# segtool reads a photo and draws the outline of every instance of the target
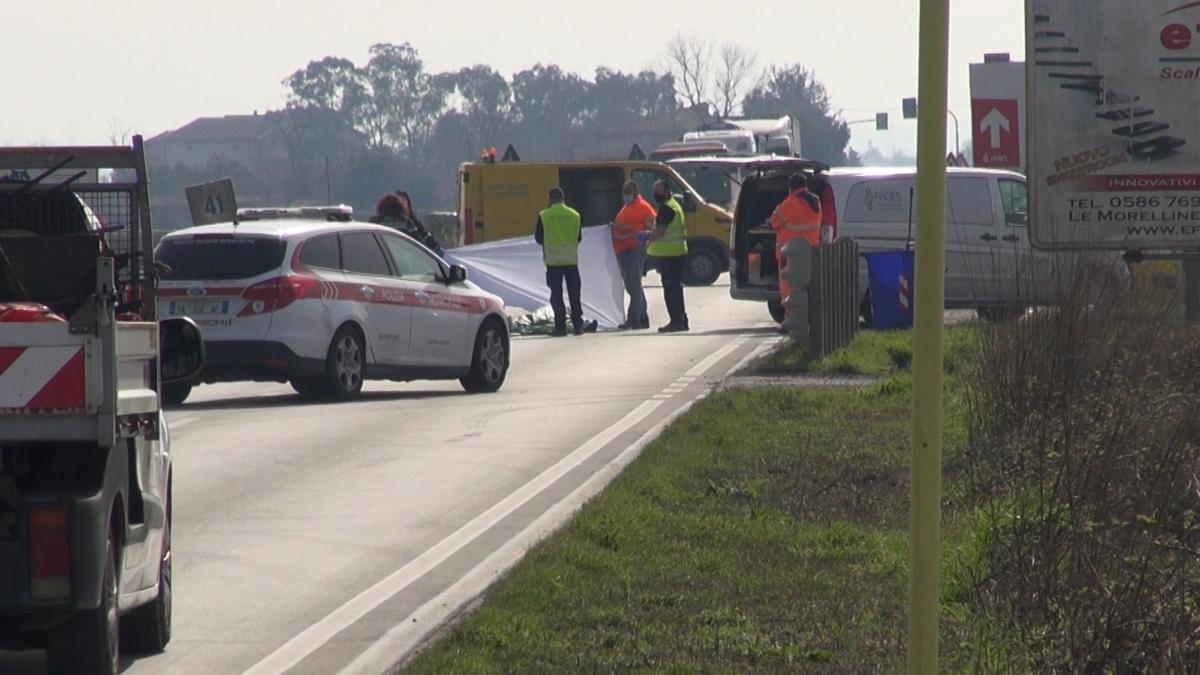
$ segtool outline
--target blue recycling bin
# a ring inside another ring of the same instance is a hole
[[[913,326],[914,284],[914,253],[910,251],[888,251],[864,254],[867,262],[873,327],[878,330],[909,328]]]

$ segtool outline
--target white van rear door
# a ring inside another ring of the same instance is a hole
[[[985,176],[950,176],[947,181],[946,230],[946,299],[949,306],[986,306],[1004,303],[1006,297],[1013,297],[1017,263],[1014,244],[1001,238],[1009,233],[1002,231],[997,222],[991,180]]]

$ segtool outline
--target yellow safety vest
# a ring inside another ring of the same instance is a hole
[[[580,213],[558,201],[539,213],[543,229],[543,258],[546,266],[566,266],[578,264],[578,251],[581,228],[581,218]]]
[[[652,242],[647,251],[649,255],[656,257],[678,257],[687,255],[687,244],[686,240],[687,234],[683,209],[675,198],[671,197],[664,203],[674,212],[675,217],[667,227],[666,232],[662,237]]]

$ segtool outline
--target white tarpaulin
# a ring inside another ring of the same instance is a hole
[[[445,252],[446,260],[467,268],[471,282],[503,299],[507,306],[536,310],[549,304],[550,295],[546,280],[541,248],[531,236],[459,247]],[[624,322],[624,291],[608,227],[590,227],[584,229],[579,254],[582,285],[581,293],[585,320],[597,320],[600,328],[612,329]],[[564,302],[569,304],[564,287]]]

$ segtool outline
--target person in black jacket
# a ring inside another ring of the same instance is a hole
[[[407,194],[401,191],[397,191],[383,196],[376,205],[375,214],[370,218],[370,222],[385,225],[411,237],[424,245],[438,255],[443,256],[443,250],[436,238],[432,236],[417,217],[412,209],[411,201]]]

